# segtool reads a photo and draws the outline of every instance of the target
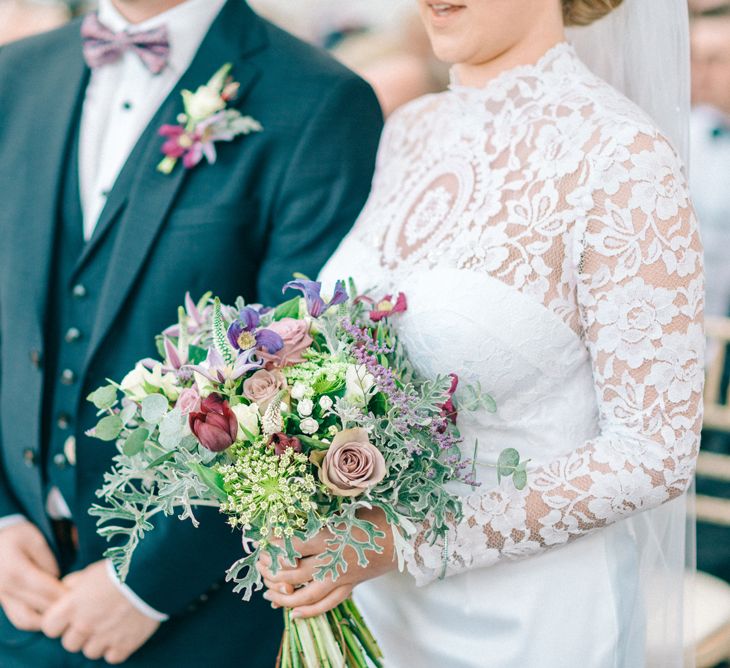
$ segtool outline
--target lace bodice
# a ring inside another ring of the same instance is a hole
[[[441,575],[446,557],[447,574],[535,555],[683,494],[692,478],[700,434],[704,339],[702,329],[703,285],[701,248],[682,165],[669,144],[640,110],[585,68],[570,45],[561,43],[534,65],[510,70],[478,90],[453,83],[448,92],[423,98],[396,113],[386,126],[372,195],[359,221],[324,275],[357,265],[365,282],[390,285],[409,292],[409,275],[449,270],[454,294],[465,286],[498,284],[515,300],[528,300],[541,311],[535,319],[566,325],[576,347],[575,360],[583,353],[594,395],[587,399],[577,394],[575,409],[586,412],[594,423],[593,434],[575,443],[579,431],[563,430],[563,442],[539,445],[540,435],[534,428],[526,452],[532,458],[527,488],[517,492],[511,481],[490,479],[464,498],[465,518],[454,526],[445,547],[416,538],[409,568],[422,584]],[[515,372],[513,392],[535,399],[540,383],[528,383]],[[567,346],[544,340],[544,353],[559,369]],[[513,363],[508,357],[484,372],[482,385],[491,391],[490,377]],[[481,420],[480,443],[496,441],[487,420]],[[522,418],[513,412],[506,430]]]

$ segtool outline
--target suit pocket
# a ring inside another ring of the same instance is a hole
[[[245,202],[237,206],[204,206],[188,208],[173,209],[167,219],[166,229],[170,231],[181,230],[209,229],[218,226],[233,226],[238,227],[243,225],[250,219],[254,212],[253,203]]]

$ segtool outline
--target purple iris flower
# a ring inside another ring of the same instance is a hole
[[[288,283],[284,286],[283,292],[289,289],[293,289],[301,291],[304,295],[308,312],[313,318],[318,318],[330,308],[343,303],[347,301],[348,297],[344,282],[341,280],[336,282],[334,295],[329,302],[325,303],[321,296],[322,283],[304,279],[298,279]]]
[[[260,323],[260,311],[254,307],[246,307],[240,311],[239,316],[228,328],[227,335],[229,342],[236,350],[243,351],[254,349],[262,349],[270,354],[274,354],[283,348],[284,342],[280,335],[269,329],[256,330]]]
[[[239,320],[243,323],[247,330],[251,331],[260,325],[260,312],[256,307],[246,306],[239,312]]]
[[[198,365],[188,365],[183,368],[192,370],[202,375],[213,382],[223,384],[227,381],[234,381],[239,379],[247,373],[253,370],[261,368],[263,363],[255,358],[252,350],[245,354],[239,355],[234,365],[232,366],[227,365],[220,354],[215,348],[211,348],[208,353],[206,360]]]

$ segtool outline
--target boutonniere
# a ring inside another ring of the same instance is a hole
[[[231,141],[238,136],[258,132],[263,129],[260,123],[250,116],[244,116],[237,110],[227,108],[229,103],[234,100],[238,92],[239,84],[229,75],[233,65],[228,63],[218,70],[208,83],[199,87],[195,93],[188,90],[182,90],[184,112],[178,116],[178,125],[163,124],[158,133],[168,139],[161,148],[165,156],[156,169],[165,174],[170,174],[181,158],[186,169],[194,168],[205,157],[210,165],[216,162],[215,141]]]

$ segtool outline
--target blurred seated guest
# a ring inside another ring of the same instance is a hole
[[[61,2],[41,2],[37,0],[0,0],[0,45],[39,33],[54,29],[64,24],[69,18],[69,13],[65,4]]]
[[[434,58],[413,0],[311,0],[294,4],[289,0],[251,0],[251,4],[261,13],[286,29],[311,42],[329,50],[339,59],[366,79],[374,88],[386,116],[403,104],[422,95],[444,89],[448,80],[447,69]]]
[[[692,32],[693,101],[692,134],[691,186],[704,241],[707,284],[706,311],[708,315],[727,316],[730,308],[730,2],[726,0],[694,0],[691,6],[693,15]]]
[[[706,282],[706,313],[715,316],[728,316],[730,312],[730,2],[726,0],[693,0],[689,3],[692,14],[692,61],[693,75],[692,156],[690,168],[690,181],[705,248]],[[718,524],[697,522],[697,560],[699,569],[730,581],[730,530]],[[730,433],[706,428],[702,434],[702,450],[730,454]],[[698,476],[697,492],[711,497],[730,497],[730,485]],[[730,380],[730,365],[726,364],[721,392],[723,396]],[[707,355],[709,361],[718,353],[718,349],[709,349]]]

